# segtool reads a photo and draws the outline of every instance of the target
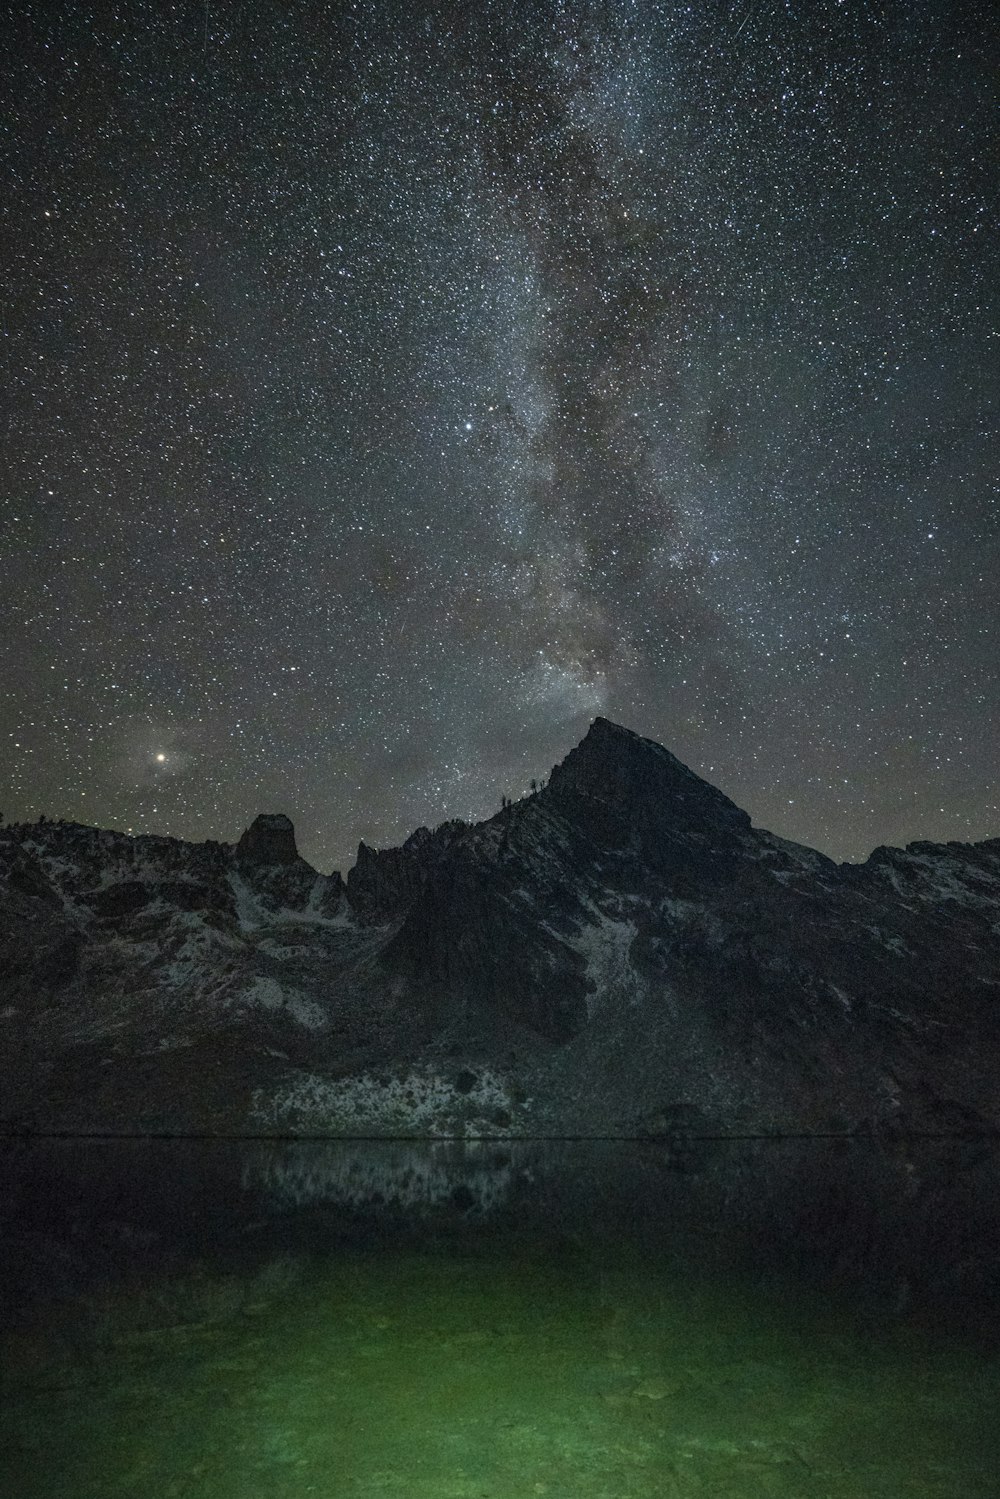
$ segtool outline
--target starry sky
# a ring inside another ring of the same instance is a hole
[[[0,379],[0,786],[7,820],[50,815],[144,832],[233,840],[258,810],[287,811],[313,864],[348,868],[359,840],[386,847],[420,824],[488,815],[568,752],[599,713],[657,739],[771,829],[842,858],[861,859],[877,844],[1000,834],[1000,541],[997,422],[1000,357],[996,18],[990,4],[756,0],[684,5],[646,0],[387,0],[44,3],[3,5]]]

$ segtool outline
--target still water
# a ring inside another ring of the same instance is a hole
[[[995,1499],[1000,1489],[1000,1162],[995,1144],[971,1141],[871,1143],[788,1142],[660,1142],[6,1143],[0,1163],[4,1324],[0,1352],[0,1495],[27,1499],[110,1499],[115,1496],[191,1499],[535,1499],[758,1499]]]

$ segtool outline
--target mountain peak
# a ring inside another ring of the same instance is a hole
[[[602,716],[598,716],[592,722],[578,748],[591,741],[600,744],[615,744],[623,751],[649,755],[669,761],[686,775],[695,776],[688,768],[658,741],[643,736],[628,727]]]
[[[642,842],[655,841],[687,827],[730,836],[750,829],[750,818],[716,788],[703,780],[661,745],[601,716],[594,720],[585,737],[552,772],[546,794],[565,813],[607,824],[610,832],[617,821],[638,832]]]
[[[237,846],[237,856],[241,861],[265,865],[284,865],[297,863],[299,858],[292,821],[285,814],[259,814],[242,835]]]
[[[622,725],[603,716],[598,716],[592,721],[586,737],[595,734],[599,736],[607,734],[619,736],[641,742],[652,743],[654,741],[643,741],[642,736]]]

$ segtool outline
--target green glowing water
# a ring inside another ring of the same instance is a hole
[[[996,1499],[1000,1469],[1000,1372],[991,1344],[914,1292],[912,1265],[907,1280],[831,1277],[829,1259],[814,1278],[783,1269],[780,1238],[752,1254],[731,1242],[724,1172],[691,1187],[702,1205],[674,1236],[658,1218],[641,1233],[617,1216],[567,1232],[540,1213],[506,1216],[459,1185],[452,1197],[380,1205],[335,1195],[245,1222],[243,1236],[223,1241],[231,1226],[168,1245],[162,1224],[144,1231],[120,1198],[86,1217],[84,1270],[65,1223],[43,1236],[37,1212],[18,1242],[36,1248],[59,1292],[36,1297],[13,1318],[4,1341],[4,1405],[0,1435],[0,1493],[13,1499],[102,1499],[133,1495],[172,1499],[289,1499],[399,1495],[412,1499],[671,1499],[675,1496],[804,1499]],[[675,1203],[688,1200],[684,1179],[669,1183]]]

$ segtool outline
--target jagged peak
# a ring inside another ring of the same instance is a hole
[[[577,797],[628,807],[670,804],[674,811],[686,806],[691,814],[750,827],[750,818],[723,793],[695,773],[661,745],[601,716],[594,720],[584,738],[552,772],[546,794],[559,800]]]
[[[255,818],[253,826],[259,826],[266,829],[288,833],[294,833],[294,826],[291,819],[284,813],[261,813]]]
[[[430,849],[446,847],[469,828],[465,820],[453,818],[448,819],[432,828],[420,826],[404,841],[403,848],[412,854],[418,854]]]
[[[241,861],[269,865],[293,864],[299,862],[293,822],[283,813],[268,813],[258,815],[242,835],[237,845],[237,856]]]
[[[651,744],[656,742],[644,739],[637,732],[603,716],[599,715],[593,719],[585,737],[585,738],[595,735],[599,736],[607,734],[641,742]]]
[[[625,756],[656,759],[668,765],[683,775],[704,785],[711,785],[700,777],[660,743],[613,721],[599,716],[593,720],[584,738],[577,747],[580,751],[585,747],[598,747],[603,751],[611,746]]]

